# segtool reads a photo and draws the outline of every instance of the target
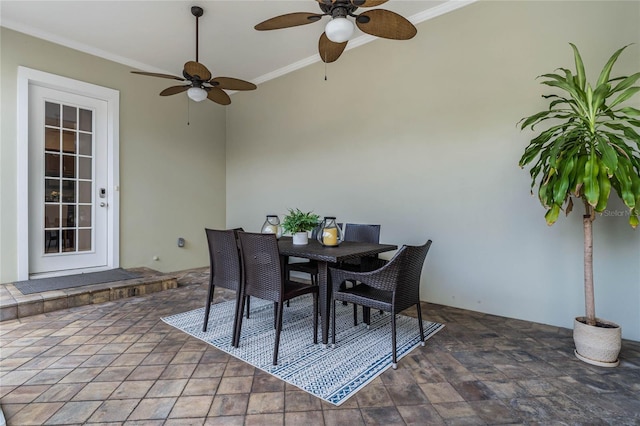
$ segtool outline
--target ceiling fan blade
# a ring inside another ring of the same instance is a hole
[[[278,16],[264,21],[256,25],[254,28],[259,31],[279,29],[292,27],[309,24],[320,20],[324,15],[320,14],[301,12],[297,12]]]
[[[243,80],[233,78],[225,77],[216,77],[209,82],[219,89],[236,90],[254,90],[258,87],[254,84]]]
[[[160,96],[167,96],[177,94],[185,91],[192,87],[191,85],[188,85],[184,86],[173,86],[163,90],[160,94]]]
[[[384,38],[398,40],[405,40],[410,39],[416,35],[417,30],[412,23],[402,16],[388,10],[380,9],[374,9],[360,14],[356,19],[356,24],[360,30],[368,34]]]
[[[330,63],[336,61],[341,55],[345,49],[348,42],[338,43],[333,42],[329,40],[324,31],[319,40],[318,47],[320,56],[323,62]]]
[[[187,78],[191,77],[192,78],[196,78],[202,81],[206,81],[210,80],[212,76],[210,72],[204,65],[194,61],[190,61],[185,63],[183,72]]]
[[[163,78],[174,79],[180,81],[184,81],[184,79],[180,77],[175,76],[166,74],[156,73],[137,71],[131,71],[131,73],[148,76],[159,77]]]
[[[212,101],[222,105],[229,105],[231,102],[231,100],[227,93],[220,89],[216,87],[204,87],[208,92],[207,98]]]
[[[350,2],[353,6],[360,7],[374,7],[379,6],[387,2],[389,0],[350,0]]]

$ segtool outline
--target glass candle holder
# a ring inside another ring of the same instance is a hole
[[[276,215],[267,215],[264,223],[261,230],[261,233],[266,233],[275,234],[278,239],[281,237],[283,232],[280,223],[279,217]]]
[[[336,223],[336,217],[325,217],[323,221],[317,234],[317,239],[320,244],[324,246],[338,246],[344,239],[342,230]]]

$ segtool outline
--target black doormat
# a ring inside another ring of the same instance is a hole
[[[142,276],[136,273],[130,272],[120,268],[97,272],[55,277],[34,279],[16,282],[13,285],[25,295],[42,292],[72,288],[88,285],[139,278]]]

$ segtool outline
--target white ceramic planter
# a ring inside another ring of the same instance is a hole
[[[618,355],[621,349],[621,329],[619,325],[605,320],[597,319],[598,323],[606,325],[608,327],[591,326],[584,323],[585,317],[577,317],[574,321],[574,329],[573,333],[574,341],[576,347],[575,354],[578,359],[593,365],[608,367],[614,367],[619,364]]]
[[[293,244],[296,245],[304,245],[308,244],[308,233],[306,232],[298,232],[293,234]]]

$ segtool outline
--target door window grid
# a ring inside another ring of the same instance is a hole
[[[44,253],[51,254],[88,251],[92,250],[93,234],[93,213],[92,196],[94,192],[93,177],[93,111],[51,102],[45,102],[45,194]]]

